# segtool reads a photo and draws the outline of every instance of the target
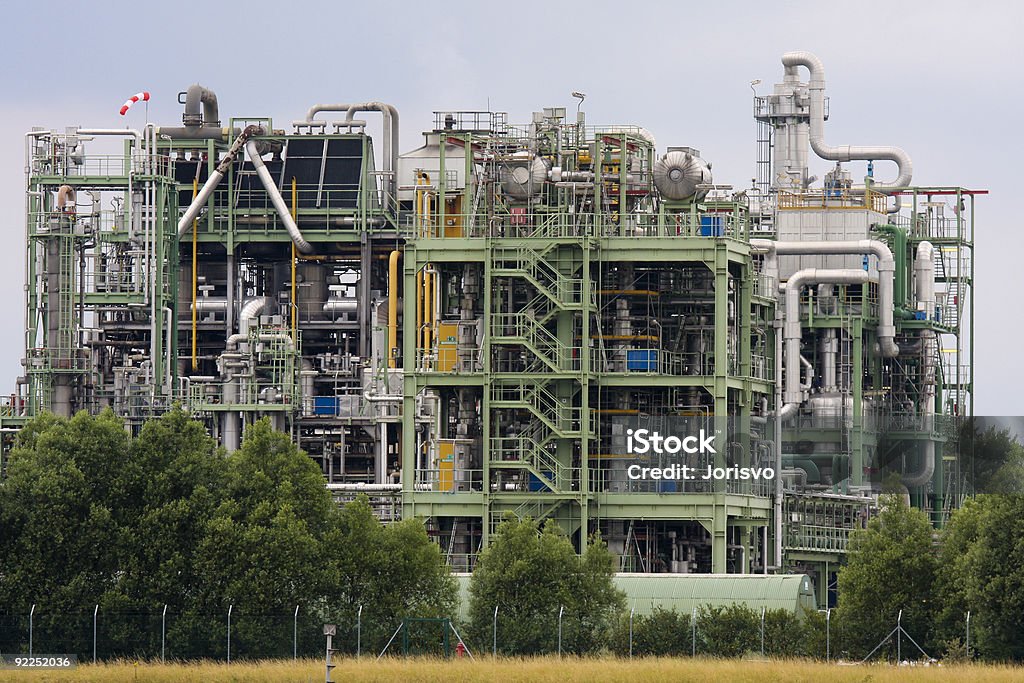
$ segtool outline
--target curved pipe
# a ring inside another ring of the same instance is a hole
[[[805,51],[786,52],[782,57],[782,62],[788,75],[792,75],[797,66],[806,67],[810,73],[808,86],[810,98],[810,127],[809,138],[811,147],[818,156],[826,160],[845,162],[856,160],[887,160],[897,163],[898,173],[896,180],[887,183],[875,182],[871,184],[871,190],[884,191],[897,190],[908,186],[912,179],[912,162],[908,154],[900,148],[892,146],[829,146],[824,141],[824,103],[825,77],[823,64],[813,53]]]
[[[59,188],[57,193],[56,204],[59,211],[63,212],[68,205],[70,199],[70,205],[69,209],[73,214],[76,204],[76,193],[73,187],[66,185],[61,185]]]
[[[198,84],[192,84],[186,91],[185,111],[182,118],[183,124],[187,127],[199,126],[220,128],[218,101],[214,92]],[[200,104],[202,108],[202,114],[200,114]]]
[[[142,143],[142,133],[135,129],[118,129],[78,129],[76,134],[86,136],[130,136],[135,138],[140,148]]]
[[[248,126],[239,135],[197,194],[179,221],[177,229],[179,240],[190,230],[194,221],[228,171],[241,148],[252,135],[258,135],[263,133],[263,129],[257,126]]]
[[[877,329],[881,356],[888,358],[896,357],[899,353],[899,348],[895,341],[894,304],[895,260],[891,251],[884,242],[876,240],[828,241],[778,241],[763,239],[751,239],[750,244],[752,248],[769,253],[766,262],[777,268],[776,255],[842,255],[873,254],[878,258],[879,286],[879,325]],[[777,271],[771,275],[777,276]]]
[[[784,401],[787,407],[791,404],[795,406],[793,410],[803,401],[803,391],[800,379],[800,368],[801,364],[800,347],[802,336],[799,305],[799,297],[803,286],[817,283],[840,284],[862,284],[870,280],[869,272],[863,270],[847,269],[832,270],[816,269],[806,269],[794,273],[788,280],[785,286],[785,384]]]
[[[320,103],[313,106],[306,113],[306,123],[312,122],[318,113],[325,112],[346,112],[346,122],[351,123],[354,119],[354,113],[361,111],[377,111],[382,113],[384,120],[384,158],[387,165],[386,171],[391,172],[391,194],[394,195],[397,184],[397,166],[399,145],[399,114],[397,108],[389,104],[374,101],[361,103],[337,104]]]
[[[395,250],[390,253],[389,262],[388,303],[388,368],[397,368],[397,356],[398,300],[398,265],[401,252]]]
[[[934,331],[925,329],[922,333],[923,389],[921,403],[921,412],[922,420],[921,431],[929,435],[934,431],[935,368],[936,340]],[[914,267],[916,283],[916,297],[919,307],[923,307],[928,320],[933,318],[935,305],[934,282],[934,247],[929,241],[922,241],[918,246]],[[907,487],[918,487],[927,485],[931,480],[935,472],[936,462],[935,442],[930,437],[921,443],[920,465],[916,471],[902,473],[901,482]]]
[[[271,305],[271,298],[263,296],[248,300],[242,307],[238,317],[239,335],[241,335],[243,341],[247,340],[251,320],[256,319]],[[229,339],[234,337],[237,335],[233,335]]]
[[[249,140],[245,146],[254,167],[278,214],[289,233],[293,242],[298,250],[305,254],[313,253],[313,246],[305,240],[292,216],[290,211],[272,178],[261,157],[256,140]]]

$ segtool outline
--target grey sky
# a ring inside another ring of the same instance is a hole
[[[142,106],[122,119],[117,112],[125,98],[144,88],[153,94],[148,118],[164,126],[181,124],[177,93],[197,81],[218,92],[222,117],[271,116],[283,128],[315,102],[383,100],[400,109],[402,150],[417,147],[435,109],[505,109],[516,122],[545,106],[573,106],[570,90],[585,91],[588,122],[643,125],[655,134],[661,152],[668,145],[693,145],[714,165],[715,181],[747,187],[754,174],[754,125],[749,81],[760,78],[762,93],[781,78],[780,54],[795,49],[814,51],[825,63],[831,117],[825,128],[829,144],[890,144],[904,147],[914,160],[914,183],[991,189],[977,206],[976,414],[1024,414],[1024,313],[1019,301],[1024,287],[1024,238],[1010,206],[1020,204],[1022,85],[1024,8],[1017,2],[696,3],[674,2],[446,2],[436,3],[327,2],[230,4],[48,3],[44,11],[26,2],[4,9],[5,34],[0,49],[5,71],[0,95],[0,221],[0,267],[6,286],[0,309],[0,392],[13,391],[23,349],[24,189],[23,133],[33,126],[143,127],[145,120]],[[893,165],[879,163],[875,175],[891,178]],[[829,164],[819,161],[813,170],[820,176]]]

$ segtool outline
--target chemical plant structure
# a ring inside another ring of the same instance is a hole
[[[808,573],[824,605],[852,530],[864,526],[886,486],[900,491],[940,525],[963,496],[953,435],[972,410],[974,202],[985,191],[912,185],[911,158],[897,146],[831,146],[826,137],[825,68],[810,52],[785,53],[781,83],[753,101],[758,133],[757,176],[748,188],[714,184],[710,166],[692,146],[657,147],[652,133],[636,125],[589,126],[581,109],[545,108],[520,126],[498,111],[437,111],[420,148],[400,154],[398,110],[381,102],[318,104],[284,129],[267,117],[222,118],[214,92],[195,84],[184,93],[182,125],[123,129],[33,130],[26,135],[27,285],[24,373],[0,414],[6,453],[18,428],[36,414],[112,410],[132,429],[179,403],[229,450],[238,449],[247,425],[266,417],[322,468],[326,486],[340,502],[365,492],[381,519],[420,517],[454,569],[468,572],[506,515],[556,521],[580,550],[598,530],[626,573]],[[640,428],[667,433],[683,418],[720,436],[716,451],[685,455],[691,466],[772,467],[775,479],[653,480],[631,478],[629,465],[658,466],[658,457],[629,453],[627,431]],[[109,156],[88,153],[102,135],[123,138],[123,151]],[[379,171],[366,118],[383,117]],[[810,154],[835,163],[820,182],[807,170]]]

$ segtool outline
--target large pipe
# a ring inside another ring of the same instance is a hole
[[[910,185],[912,178],[912,162],[908,154],[900,148],[891,146],[829,146],[824,141],[824,106],[825,76],[822,62],[812,53],[805,51],[786,52],[781,58],[788,75],[799,66],[805,66],[811,74],[808,85],[810,100],[810,129],[809,136],[811,147],[818,156],[826,160],[845,162],[856,160],[887,160],[895,162],[898,168],[897,178],[891,182],[873,182],[870,188],[879,191],[888,191],[900,189]]]
[[[391,173],[390,184],[393,197],[397,186],[397,171],[398,151],[400,146],[399,137],[399,112],[394,106],[380,102],[365,102],[363,103],[335,104],[317,103],[307,111],[306,122],[312,122],[319,112],[346,112],[346,122],[352,122],[355,112],[364,111],[380,111],[384,120],[384,148],[383,153],[386,166],[385,170]]]
[[[397,368],[397,350],[398,344],[397,339],[398,317],[398,263],[402,252],[395,250],[390,253],[389,262],[388,303],[388,359],[387,364],[389,368]]]
[[[245,146],[251,161],[280,218],[284,223],[294,244],[299,251],[305,254],[313,253],[313,246],[305,240],[292,216],[290,211],[262,159],[256,141],[250,139]]]
[[[186,127],[198,127],[196,126],[219,128],[220,124],[218,102],[214,92],[198,84],[193,84],[187,88],[184,114],[181,120]],[[202,108],[202,114],[200,114],[200,104]]]
[[[192,224],[232,165],[236,156],[252,135],[263,134],[263,129],[258,126],[248,126],[238,136],[221,161],[216,167],[193,200],[179,221],[177,231],[180,239],[192,228]]]
[[[272,302],[270,297],[261,296],[249,300],[243,305],[239,315],[238,324],[239,333],[243,338],[243,340],[247,339],[249,329],[251,325],[250,321],[259,317]]]
[[[786,406],[794,405],[793,411],[803,400],[803,391],[800,379],[800,368],[801,364],[800,349],[802,334],[799,305],[800,293],[803,286],[822,283],[837,284],[862,284],[871,280],[868,271],[852,269],[827,270],[821,269],[805,269],[792,274],[785,285],[785,324],[784,328],[785,348],[785,388],[784,399]]]
[[[878,257],[879,287],[879,325],[877,329],[881,356],[888,358],[896,357],[899,353],[899,348],[895,341],[894,306],[895,261],[892,252],[884,242],[877,240],[827,241],[778,241],[763,239],[750,239],[751,248],[769,253],[766,261],[777,264],[777,255],[840,255],[873,254]],[[777,270],[773,275],[777,276]]]
[[[902,473],[901,480],[906,487],[918,487],[927,485],[934,475],[936,463],[935,443],[930,437],[934,430],[935,370],[936,342],[934,330],[923,330],[922,335],[923,346],[922,355],[922,392],[920,409],[922,418],[921,432],[930,436],[925,440],[921,442],[920,467],[915,471]],[[922,241],[918,246],[914,267],[916,286],[916,297],[919,309],[923,308],[928,320],[933,317],[935,305],[934,282],[934,247],[929,241]]]

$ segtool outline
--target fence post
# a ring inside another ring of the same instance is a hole
[[[361,604],[358,609],[357,614],[357,658],[361,658],[361,616],[363,609],[363,605]]]
[[[495,605],[492,626],[492,657],[496,658],[497,627],[498,604]]]
[[[227,616],[227,663],[230,664],[231,658],[231,616],[233,608],[233,604],[231,604],[228,611]]]
[[[92,661],[94,665],[96,663],[97,655],[97,621],[98,609],[99,605],[97,603],[94,608],[93,629],[93,652]]]
[[[697,612],[695,605],[692,609],[691,623],[692,629],[692,652],[690,656],[695,657],[696,649],[696,634]]]
[[[299,610],[299,605],[296,605],[294,614],[293,623],[293,660],[297,660],[297,618]]]
[[[966,617],[966,654],[968,659],[970,659],[970,612],[968,609]]]
[[[761,649],[761,656],[764,657],[765,647],[765,621],[766,607],[763,605],[762,609],[760,629]]]
[[[631,608],[629,618],[629,658],[632,659],[633,655],[633,624],[635,608],[635,599],[634,603]]]
[[[558,654],[560,658],[562,655],[562,619],[564,612],[564,605],[560,607],[558,619]]]
[[[165,663],[165,651],[166,629],[166,614],[168,605],[165,603],[162,613],[161,636],[161,663]]]
[[[897,637],[897,664],[901,663],[901,644],[902,628],[901,624],[902,616],[902,608],[898,614]]]
[[[826,661],[830,663],[830,617],[831,609],[827,607],[826,612]]]
[[[36,606],[33,602],[30,612],[29,633],[29,657],[32,657],[33,653],[33,639],[34,613]]]

